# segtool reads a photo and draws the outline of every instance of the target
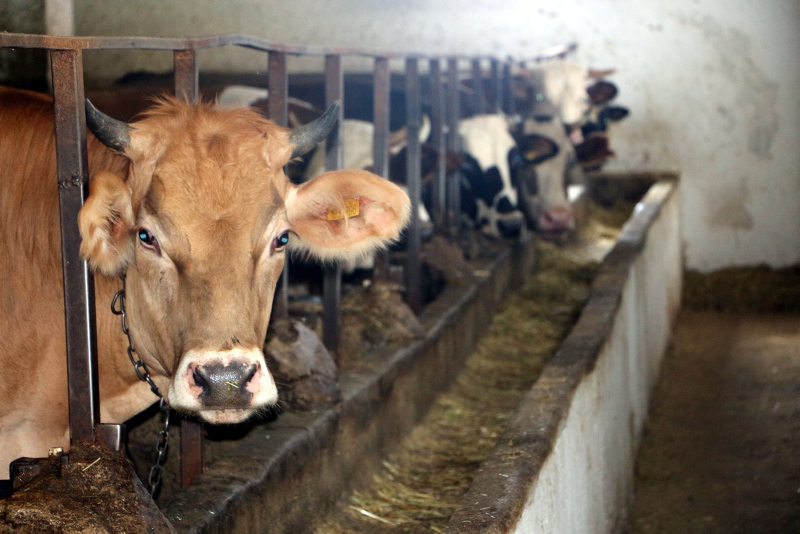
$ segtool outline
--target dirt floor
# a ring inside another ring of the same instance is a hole
[[[683,310],[679,317],[672,350],[667,355],[651,406],[651,413],[637,463],[635,500],[624,532],[631,534],[658,533],[800,533],[800,314],[749,314],[714,311]]]

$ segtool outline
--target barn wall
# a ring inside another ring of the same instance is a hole
[[[613,144],[618,156],[608,170],[681,170],[683,180],[682,213],[685,223],[684,243],[688,267],[707,270],[724,266],[767,263],[776,267],[797,262],[800,254],[800,153],[795,147],[800,131],[800,4],[789,0],[672,0],[612,0],[547,2],[524,0],[332,0],[235,0],[129,1],[76,0],[76,33],[183,36],[233,32],[259,35],[272,40],[303,44],[359,45],[383,49],[451,53],[483,53],[528,56],[549,45],[575,40],[581,44],[576,59],[594,67],[617,67],[614,79],[622,89],[618,100],[632,109],[632,115],[618,127]],[[157,52],[117,53],[87,53],[88,77],[115,77],[131,69],[170,69],[171,55]],[[264,56],[246,51],[203,51],[201,68],[236,71],[265,68]],[[320,60],[292,60],[291,67],[300,70],[319,68]],[[368,67],[363,61],[349,66]]]

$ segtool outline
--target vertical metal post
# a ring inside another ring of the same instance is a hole
[[[89,177],[88,172],[82,55],[81,50],[58,50],[51,52],[51,59],[54,99],[57,164],[61,234],[68,378],[70,443],[74,444],[95,442],[95,426],[99,421],[99,403],[94,295],[94,278],[85,261],[81,260],[79,253],[81,239],[77,223],[78,215],[86,196]]]
[[[492,103],[490,107],[492,113],[499,114],[503,113],[502,101],[503,103],[503,95],[502,80],[500,72],[500,64],[499,60],[493,58],[491,61],[491,71],[492,93]]]
[[[480,59],[473,59],[471,63],[474,94],[475,115],[480,115],[486,113],[483,82]]]
[[[504,110],[507,115],[511,116],[516,113],[515,105],[514,92],[513,67],[513,61],[510,57],[507,62],[504,63],[504,101]]]
[[[187,101],[192,102],[197,99],[199,92],[199,86],[198,71],[196,61],[196,55],[194,50],[177,50],[173,52],[175,81],[175,95]]]
[[[421,245],[419,212],[420,194],[420,166],[421,152],[419,136],[421,121],[420,98],[420,88],[417,58],[406,58],[406,102],[407,124],[407,158],[406,162],[408,195],[411,201],[411,221],[407,231],[407,253],[405,274],[406,286],[406,300],[410,308],[417,314],[422,309],[420,249]]]
[[[181,423],[180,468],[180,483],[182,487],[187,487],[193,482],[195,478],[203,472],[204,466],[204,432],[203,423],[185,419]],[[196,101],[199,95],[199,78],[195,50],[178,50],[173,52],[175,80],[175,95],[187,101],[192,102]]]
[[[323,342],[328,350],[337,353],[339,344],[340,302],[341,292],[341,271],[338,265],[325,268],[323,283]],[[344,81],[341,57],[337,55],[325,55],[325,91],[326,105],[329,106],[338,100],[343,100],[344,92]],[[332,170],[341,169],[343,162],[342,130],[343,112],[344,106],[342,105],[338,122],[327,139],[326,148],[326,170]]]
[[[377,175],[389,179],[389,148],[391,75],[388,58],[379,57],[375,59],[373,93],[374,101],[373,118],[374,128],[373,151],[374,170]],[[374,275],[375,280],[388,280],[390,276],[390,252],[382,251],[377,253]]]
[[[433,183],[432,194],[433,217],[438,231],[442,231],[446,224],[446,157],[445,134],[445,104],[440,63],[438,59],[430,59],[429,66],[432,135],[431,141],[438,153],[438,164]]]
[[[458,59],[449,57],[448,61],[447,100],[446,117],[448,130],[447,137],[447,150],[456,153],[460,153],[460,139],[458,133],[458,125],[460,118],[460,113],[458,67]],[[460,173],[454,173],[452,178],[449,182],[448,207],[448,217],[453,235],[457,235],[460,216]]]
[[[288,90],[287,57],[284,52],[268,52],[268,110],[269,118],[280,126],[288,127]],[[287,255],[282,274],[278,284],[273,311],[274,316],[278,318],[288,318],[289,263]]]

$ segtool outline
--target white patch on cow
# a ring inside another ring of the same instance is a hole
[[[484,173],[492,167],[497,167],[502,181],[502,189],[495,198],[495,202],[504,196],[508,198],[513,206],[517,206],[517,190],[512,187],[508,156],[509,152],[516,144],[508,129],[508,120],[504,115],[494,114],[490,115],[481,115],[462,120],[459,124],[459,134],[461,138],[463,151],[475,158]]]
[[[589,99],[587,91],[588,69],[576,63],[564,60],[555,60],[541,64],[540,68],[542,72],[543,96],[554,105],[560,117],[561,121],[567,124],[575,124],[582,120],[589,109]]]
[[[248,107],[257,101],[268,98],[268,90],[248,86],[238,85],[232,85],[224,88],[219,94],[217,98],[217,103],[219,107],[229,109],[243,107]]]
[[[350,169],[364,169],[374,165],[373,152],[374,126],[371,122],[347,119],[342,122],[343,168]],[[324,139],[317,147],[307,168],[304,179],[309,180],[325,172],[326,141]]]
[[[197,387],[188,380],[190,366],[213,365],[228,365],[233,363],[254,364],[258,365],[258,370],[246,387],[253,395],[250,402],[250,406],[267,406],[275,404],[278,399],[278,393],[273,379],[267,368],[263,353],[260,349],[251,349],[238,348],[225,351],[217,351],[189,350],[183,357],[168,390],[167,400],[172,408],[199,414],[204,420],[214,424],[242,422],[256,410],[252,408],[215,410],[205,409],[198,397]]]

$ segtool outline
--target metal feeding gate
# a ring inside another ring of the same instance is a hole
[[[70,444],[99,444],[118,452],[125,435],[123,425],[100,423],[93,273],[79,256],[80,236],[76,219],[87,194],[88,174],[83,76],[83,50],[110,49],[143,50],[173,50],[175,95],[191,102],[199,98],[198,50],[233,45],[265,52],[268,57],[269,117],[281,126],[288,126],[288,82],[287,55],[324,56],[326,105],[344,99],[343,55],[374,58],[374,173],[388,178],[391,73],[389,62],[393,59],[405,59],[405,84],[408,142],[406,166],[408,191],[413,215],[408,234],[405,272],[406,302],[416,313],[422,309],[419,206],[420,202],[420,132],[422,109],[420,62],[428,61],[427,99],[432,121],[432,143],[439,152],[439,162],[432,191],[435,230],[452,236],[458,232],[459,194],[458,175],[446,178],[444,151],[459,151],[458,125],[462,108],[470,108],[475,113],[515,113],[511,82],[512,62],[489,57],[403,55],[352,48],[312,47],[277,44],[249,36],[231,35],[185,39],[130,37],[61,37],[21,34],[0,34],[0,47],[45,49],[50,51],[55,117],[58,185],[59,189],[69,395]],[[181,486],[188,486],[203,470],[203,425],[185,419],[181,425]],[[334,352],[338,347],[341,274],[338,268],[329,268],[324,275],[323,343]],[[338,124],[327,141],[326,168],[332,170],[342,167],[342,106]],[[275,314],[284,317],[288,312],[288,276],[285,270],[276,295]],[[376,277],[388,277],[388,257],[383,258],[383,269],[377,268]],[[458,65],[469,61],[470,73],[462,78]],[[484,67],[488,62],[490,76],[484,77]],[[468,100],[459,101],[465,88]],[[466,77],[470,87],[461,84]]]

